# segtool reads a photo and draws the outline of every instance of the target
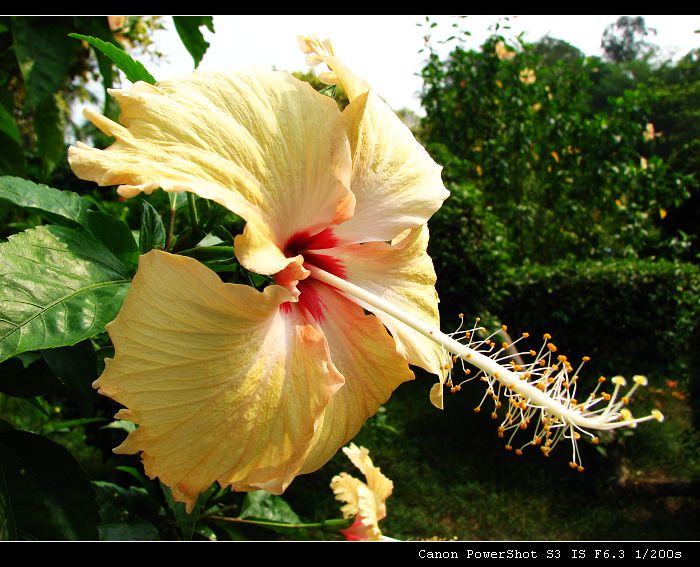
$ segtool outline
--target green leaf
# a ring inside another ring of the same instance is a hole
[[[87,223],[87,213],[92,206],[91,202],[87,199],[69,191],[62,191],[17,177],[3,176],[0,180],[0,200],[6,200],[21,207],[34,211],[43,218],[55,224],[70,227],[76,227]]]
[[[301,523],[299,516],[295,513],[287,502],[282,498],[264,491],[247,492],[242,508],[240,518],[247,518],[294,524]]]
[[[70,395],[79,405],[82,415],[88,416],[92,414],[96,394],[92,387],[92,383],[97,377],[97,356],[90,340],[85,340],[73,346],[69,346],[43,350],[42,356],[57,378],[64,384]]]
[[[143,201],[142,213],[139,236],[139,245],[141,253],[144,254],[155,248],[163,249],[165,245],[166,235],[166,231],[161,217],[155,208],[146,201]]]
[[[66,155],[64,137],[63,120],[54,95],[46,98],[37,105],[33,123],[35,132],[37,136],[37,148],[42,164],[42,175],[47,178],[59,162],[63,161]]]
[[[85,226],[92,235],[98,240],[123,263],[129,274],[133,274],[136,270],[138,264],[139,248],[129,227],[125,222],[113,216],[100,211],[87,211]]]
[[[86,42],[110,59],[118,68],[124,72],[128,80],[134,83],[138,81],[143,81],[152,84],[157,82],[141,63],[135,60],[127,53],[115,45],[104,41],[98,38],[74,33],[69,33],[69,37],[82,40]]]
[[[33,397],[43,395],[52,391],[58,384],[54,375],[44,361],[37,361],[25,367],[21,360],[17,358],[12,358],[0,364],[0,393],[12,396],[21,397]]]
[[[214,33],[213,16],[173,16],[173,21],[177,32],[184,45],[194,60],[194,67],[197,68],[207,50],[210,45],[204,38],[203,34],[200,28],[204,25],[210,32]]]
[[[0,131],[0,175],[25,175],[27,166],[25,156],[21,146],[5,133]]]
[[[5,107],[4,105],[0,104],[0,132],[4,133],[17,144],[21,144],[20,133],[13,116]]]
[[[0,431],[0,539],[42,540],[97,540],[98,509],[94,491],[86,475],[72,455],[60,445],[38,435],[23,431]]]
[[[152,541],[159,540],[159,533],[156,527],[151,523],[141,520],[136,520],[133,524],[121,523],[103,524],[98,527],[100,541]]]
[[[74,61],[79,46],[65,37],[70,31],[71,22],[70,18],[42,17],[13,17],[12,23],[15,54],[24,80],[25,96],[25,104],[30,108],[35,109],[44,101],[54,96],[69,73],[70,68]]]
[[[176,209],[181,207],[185,205],[187,200],[186,191],[174,192],[169,191],[167,193],[171,209]]]
[[[108,482],[94,481],[93,485],[97,493],[97,501],[99,506],[100,524],[98,528],[100,532],[100,539],[121,539],[127,529],[131,530],[133,539],[143,538],[152,540],[159,539],[157,530],[150,529],[146,530],[146,526],[152,526],[145,519],[156,518],[160,513],[160,507],[157,502],[147,490],[141,487],[131,486],[126,487]],[[116,528],[117,525],[129,527]]]
[[[161,482],[161,487],[165,497],[168,506],[172,512],[184,540],[191,540],[194,532],[195,526],[211,491],[217,487],[216,485],[199,495],[198,499],[193,508],[192,512],[188,514],[185,508],[185,504],[174,500],[170,488]]]
[[[130,284],[130,279],[122,263],[100,243],[84,232],[56,226],[41,226],[9,237],[9,241],[0,245],[0,362],[22,352],[71,345],[102,332],[105,325],[115,317],[123,301]]]

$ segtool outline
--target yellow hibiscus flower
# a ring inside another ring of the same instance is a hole
[[[393,491],[393,482],[382,473],[379,467],[374,466],[369,456],[369,451],[363,447],[359,447],[353,443],[348,447],[343,448],[343,451],[350,460],[364,475],[367,481],[366,483],[344,472],[331,478],[331,487],[338,501],[345,502],[341,509],[344,518],[355,518],[355,522],[348,528],[341,531],[347,539],[355,541],[380,541],[387,538],[383,537],[377,523],[387,516],[386,501]]]
[[[431,325],[439,325],[434,272],[427,250],[427,221],[448,195],[440,176],[441,169],[380,97],[337,59],[330,44],[303,37],[303,50],[332,69],[323,78],[343,84],[351,102],[341,114],[334,101],[286,73],[263,71],[203,72],[153,85],[138,82],[129,90],[111,90],[121,107],[120,125],[89,109],[84,115],[116,142],[104,151],[79,143],[69,151],[69,163],[77,176],[105,185],[116,185],[123,198],[160,188],[169,191],[188,191],[220,203],[246,220],[245,232],[235,238],[235,254],[249,271],[271,276],[276,282],[261,292],[246,286],[222,283],[216,274],[193,259],[156,251],[143,256],[124,307],[108,328],[116,353],[94,386],[126,407],[117,415],[139,425],[115,451],[119,453],[141,453],[147,475],[160,478],[189,509],[214,480],[239,490],[263,489],[280,494],[297,474],[315,471],[334,455],[402,382],[413,378],[409,363],[440,375],[444,361],[442,346],[383,312],[367,316],[360,305],[310,275],[315,267],[367,289]]]
[[[426,251],[428,236],[426,222],[449,194],[441,182],[440,169],[386,104],[337,58],[330,43],[306,36],[299,41],[311,64],[326,63],[330,70],[320,77],[329,84],[341,83],[351,101],[341,114],[334,102],[288,74],[262,71],[204,72],[154,85],[137,82],[129,91],[111,91],[121,106],[121,125],[91,110],[85,115],[116,143],[102,151],[80,143],[69,149],[69,162],[77,176],[105,185],[116,185],[123,198],[154,190],[189,191],[222,204],[246,220],[245,230],[234,242],[237,259],[247,270],[272,277],[275,282],[260,292],[247,286],[223,283],[215,273],[193,259],[154,250],[142,257],[132,287],[117,318],[107,327],[116,351],[95,387],[126,407],[116,415],[139,425],[115,451],[141,454],[147,475],[160,478],[191,511],[199,494],[216,481],[239,491],[262,489],[280,494],[297,475],[317,470],[350,440],[400,383],[412,379],[411,363],[439,376],[430,393],[431,402],[442,408],[444,385],[457,392],[466,381],[479,379],[488,386],[484,401],[493,400],[495,420],[502,395],[512,407],[497,430],[510,450],[516,432],[530,428],[533,438],[515,451],[536,445],[547,455],[563,438],[572,442],[572,467],[582,471],[576,441],[583,435],[598,440],[589,430],[609,430],[663,417],[659,411],[634,419],[625,406],[636,389],[647,382],[639,377],[623,396],[624,379],[613,379],[613,394],[593,392],[581,401],[576,396],[578,372],[546,337],[540,352],[516,350],[520,339],[497,348],[496,333],[480,340],[481,326],[446,334],[440,332],[434,269]],[[451,355],[460,360],[466,379],[453,383]],[[480,368],[474,375],[466,371],[464,362]]]

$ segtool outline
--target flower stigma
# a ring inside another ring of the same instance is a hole
[[[505,404],[506,414],[498,428],[498,436],[507,440],[505,449],[512,452],[514,439],[518,431],[531,430],[532,438],[514,451],[518,456],[529,446],[538,447],[546,458],[561,440],[570,440],[572,451],[570,465],[573,470],[584,471],[577,443],[584,435],[594,444],[600,442],[594,431],[605,431],[626,427],[634,428],[640,423],[653,420],[663,422],[664,416],[657,408],[644,417],[635,418],[626,406],[637,389],[648,384],[647,378],[640,375],[633,376],[633,385],[622,395],[626,380],[621,376],[616,376],[610,380],[614,387],[611,394],[600,390],[607,379],[600,377],[594,390],[582,401],[576,397],[580,371],[590,357],[584,357],[575,369],[565,355],[557,354],[558,349],[547,332],[543,337],[543,343],[539,350],[519,350],[518,343],[529,336],[527,332],[513,342],[497,344],[495,338],[504,327],[482,339],[477,337],[486,330],[478,325],[479,319],[471,328],[463,329],[464,319],[460,313],[460,326],[454,333],[446,334],[377,296],[317,267],[310,267],[311,277],[334,287],[350,299],[379,310],[395,318],[433,340],[445,349],[447,375],[431,390],[431,400],[447,385],[454,394],[467,382],[479,380],[486,384],[486,393],[474,411],[478,413],[490,399],[493,405],[491,416],[494,420],[499,418],[498,412]],[[459,359],[464,379],[458,383],[454,378],[455,363]],[[474,373],[464,363],[476,366],[478,371]],[[528,357],[532,360],[526,363],[522,357]]]

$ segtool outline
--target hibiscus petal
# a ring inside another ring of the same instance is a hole
[[[434,287],[436,278],[432,262],[426,251],[428,240],[428,229],[425,225],[419,228],[404,232],[390,244],[379,242],[342,246],[325,252],[342,262],[348,281],[388,301],[439,329],[438,297]],[[397,349],[409,362],[437,375],[444,381],[445,366],[449,364],[449,359],[439,345],[412,328],[373,307],[363,304],[364,308],[375,313],[392,333],[397,345]]]
[[[345,378],[345,385],[337,392],[324,412],[322,421],[316,433],[313,445],[306,458],[302,472],[311,472],[321,467],[348,441],[354,437],[365,422],[390,396],[401,383],[414,378],[404,358],[396,352],[395,343],[380,321],[374,315],[365,315],[362,308],[348,300],[327,285],[306,279],[307,285],[313,285],[320,301],[325,305],[327,315],[319,324],[328,343],[333,363]]]
[[[375,92],[370,91],[359,96],[347,106],[343,113],[352,150],[353,167],[350,187],[357,198],[354,216],[335,229],[336,237],[345,242],[389,241],[405,229],[418,227],[426,222],[440,207],[449,194],[441,179],[441,167],[434,161],[392,110]]]
[[[365,476],[367,480],[367,485],[374,495],[376,499],[376,519],[380,520],[386,517],[386,499],[393,493],[393,482],[381,472],[380,468],[373,465],[371,458],[369,456],[369,450],[363,447],[359,447],[353,443],[348,447],[344,447],[343,451],[350,460]]]
[[[139,269],[120,314],[107,328],[115,346],[115,357],[95,384],[99,391],[129,408],[118,414],[140,425],[115,452],[134,453],[141,451],[147,475],[159,478],[172,489],[174,497],[191,509],[198,495],[215,481],[238,490],[263,489],[280,494],[298,473],[325,407],[344,380],[329,361],[328,347],[320,331],[288,310],[283,313],[278,305],[296,298],[281,286],[269,286],[262,293],[247,286],[222,283],[216,274],[192,259],[156,251],[141,257]]]
[[[358,479],[345,472],[341,472],[340,474],[333,477],[330,485],[335,495],[336,500],[346,503],[340,508],[344,518],[349,518],[357,516],[358,512],[359,495],[358,492],[359,488],[363,483]]]
[[[98,150],[80,143],[69,151],[70,164],[77,176],[105,185],[120,184],[121,195],[132,196],[140,191],[149,192],[160,186],[167,191],[189,191],[222,204],[250,223],[235,249],[247,268],[258,273],[271,274],[281,270],[290,262],[281,251],[287,239],[300,231],[316,231],[345,220],[353,214],[354,197],[348,188],[351,172],[350,151],[342,117],[334,102],[288,74],[256,70],[245,72],[196,72],[185,78],[161,82],[154,86],[139,82],[128,91],[110,91],[120,104],[122,126],[94,112],[87,111],[86,116],[104,132],[118,140],[106,150]]]
[[[352,178],[350,186],[357,200],[353,217],[335,229],[336,236],[345,243],[391,240],[404,230],[422,225],[437,211],[449,194],[441,179],[441,167],[433,160],[407,127],[387,104],[371,89],[367,83],[342,64],[328,41],[322,43],[314,37],[300,38],[300,46],[305,53],[312,53],[327,64],[347,92],[350,103],[343,113],[352,151]]]

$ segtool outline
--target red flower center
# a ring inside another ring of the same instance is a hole
[[[338,241],[333,232],[333,228],[327,228],[313,235],[306,231],[297,232],[288,239],[283,249],[285,256],[289,258],[302,254],[304,260],[303,264],[307,269],[311,266],[321,269],[346,280],[346,272],[342,262],[336,258],[327,254],[320,253],[316,251],[334,248],[338,245]],[[297,288],[300,292],[298,305],[313,318],[319,322],[324,319],[326,307],[318,293],[317,286],[326,285],[314,280],[309,279],[298,282]],[[279,306],[284,313],[290,313],[292,308],[291,303],[287,302]]]

